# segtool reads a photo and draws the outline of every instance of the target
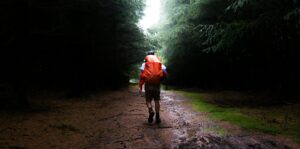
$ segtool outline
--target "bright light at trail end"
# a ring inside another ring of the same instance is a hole
[[[154,25],[159,21],[160,13],[160,4],[161,6],[160,0],[147,0],[146,2],[146,6],[144,11],[144,15],[141,20],[140,20],[138,24],[140,28],[141,28],[145,31],[143,32],[147,32],[147,28],[148,29]]]

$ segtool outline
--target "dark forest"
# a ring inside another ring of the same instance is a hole
[[[176,89],[182,89],[203,90],[212,92],[219,91],[228,91],[254,93],[267,93],[268,97],[256,98],[265,101],[260,103],[270,103],[264,98],[279,99],[272,103],[266,105],[291,105],[299,103],[300,79],[299,65],[300,61],[300,0],[161,0],[160,21],[145,32],[138,25],[139,20],[145,15],[143,10],[147,7],[146,0],[32,0],[24,1],[2,0],[0,4],[1,19],[0,34],[0,66],[1,70],[0,81],[0,111],[31,109],[34,105],[33,98],[45,92],[64,92],[64,99],[82,98],[99,92],[118,91],[132,85],[129,80],[138,78],[139,68],[148,50],[155,50],[168,70],[168,77],[163,82],[164,86]],[[288,125],[288,114],[285,118],[283,125]],[[288,135],[299,139],[299,134]],[[252,99],[251,104],[257,101]]]
[[[129,70],[132,65],[142,60],[143,55],[146,48],[144,43],[145,39],[139,28],[135,25],[142,14],[143,5],[142,1],[106,1],[98,0],[84,1],[80,0],[46,1],[33,1],[31,0],[24,3],[13,1],[1,1],[2,18],[1,29],[1,76],[1,88],[7,88],[8,94],[17,94],[21,96],[26,96],[27,89],[34,88],[62,88],[70,90],[71,94],[77,94],[87,89],[100,88],[115,88],[128,82]]]
[[[165,57],[170,74],[169,82],[174,85],[190,85],[205,88],[224,88],[261,90],[268,89],[278,91],[299,91],[300,86],[298,66],[299,62],[299,38],[300,32],[299,15],[299,0],[269,0],[265,1],[231,0],[226,1],[216,0],[193,0],[163,1],[163,7],[165,12],[158,26],[152,29],[148,35],[144,35],[136,24],[143,14],[144,4],[142,0],[130,1],[121,0],[115,1],[92,0],[86,1],[77,0],[73,1],[66,0],[60,1],[36,1],[30,0],[23,3],[15,1],[1,1],[2,18],[1,31],[1,88],[9,88],[15,92],[25,92],[29,87],[62,88],[68,88],[76,92],[97,87],[115,87],[127,84],[132,66],[141,62],[146,50],[153,48],[159,48]]]

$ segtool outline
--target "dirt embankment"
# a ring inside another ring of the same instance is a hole
[[[229,124],[222,122],[214,122],[208,119],[204,113],[193,111],[188,105],[186,99],[170,91],[162,91],[161,112],[162,122],[160,125],[154,124],[147,124],[147,109],[145,105],[144,98],[138,96],[135,89],[125,89],[123,90],[104,93],[82,98],[67,99],[59,98],[58,96],[52,97],[48,95],[40,96],[38,101],[42,98],[44,102],[36,102],[35,107],[37,107],[25,112],[0,112],[0,148],[27,148],[31,149],[38,148],[57,148],[66,149],[73,148],[77,149],[122,148],[192,148],[277,148],[281,149],[290,148],[299,148],[298,145],[287,139],[261,134],[252,134],[244,132],[238,128]],[[220,127],[229,132],[225,136],[214,131]]]

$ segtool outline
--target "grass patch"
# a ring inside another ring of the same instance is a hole
[[[225,131],[227,130],[225,130],[222,128],[218,126],[213,127],[207,128],[207,131],[211,131],[219,135],[220,136],[224,136],[229,133]]]
[[[250,107],[252,108],[246,107],[234,107],[224,106],[206,102],[207,100],[201,93],[189,92],[179,92],[190,99],[192,104],[193,108],[200,111],[205,112],[213,119],[229,122],[237,125],[244,129],[272,134],[277,134],[289,136],[293,138],[300,144],[300,127],[299,106],[291,108],[290,106],[295,106],[295,105],[276,107]],[[293,108],[295,110],[289,110]]]
[[[63,132],[61,133],[74,132],[79,132],[80,130],[72,125],[62,123],[60,124],[49,125],[49,127],[55,128],[60,130]]]

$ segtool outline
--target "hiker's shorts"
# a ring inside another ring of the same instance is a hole
[[[151,102],[154,98],[154,101],[159,101],[160,99],[160,84],[156,85],[150,84],[145,84],[145,95],[146,101],[147,101]]]

